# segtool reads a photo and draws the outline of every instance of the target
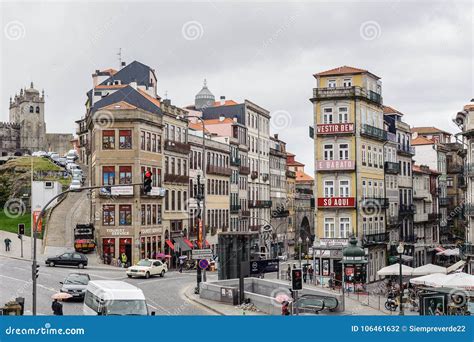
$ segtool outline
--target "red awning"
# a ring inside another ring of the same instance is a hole
[[[185,238],[183,238],[183,240],[192,250],[193,246],[193,243],[189,240]]]
[[[169,240],[167,240],[165,241],[168,246],[173,250],[174,250],[174,246],[172,242]]]
[[[208,241],[206,239],[205,243],[205,247],[204,248],[209,247],[210,247],[210,245]],[[197,243],[199,247],[199,248],[203,248],[202,246],[202,244],[198,241]]]
[[[441,252],[445,251],[445,248],[444,248],[440,246],[436,247],[433,249],[437,252]]]

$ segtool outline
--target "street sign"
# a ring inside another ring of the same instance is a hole
[[[41,212],[42,211],[33,211],[32,216],[33,214],[33,225],[32,229],[35,225],[37,225],[36,228],[37,233],[41,233],[42,231],[42,218],[38,221],[39,216]]]
[[[279,260],[277,259],[270,259],[266,260],[250,261],[250,273],[251,275],[255,275],[265,273],[278,272],[279,270]]]
[[[195,249],[197,250],[192,250],[192,259],[198,260],[203,259],[212,259],[213,255],[212,250],[210,249]]]
[[[199,267],[202,269],[207,269],[209,265],[209,264],[208,260],[204,259],[201,259],[199,262]]]

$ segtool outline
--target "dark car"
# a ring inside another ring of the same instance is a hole
[[[86,289],[88,284],[90,280],[90,276],[88,274],[80,273],[70,273],[63,282],[60,282],[62,285],[60,292],[64,292],[73,295],[71,299],[75,299],[84,300]]]
[[[83,268],[88,265],[88,260],[86,256],[83,254],[75,252],[68,252],[55,257],[50,257],[45,260],[46,264],[51,267],[58,265],[65,266],[75,266],[79,268]]]

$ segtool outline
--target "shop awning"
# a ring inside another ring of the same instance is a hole
[[[209,242],[206,240],[205,243],[205,247],[202,247],[202,243],[201,243],[198,241],[197,240],[198,247],[202,249],[203,248],[209,248],[210,246]]]
[[[181,251],[182,252],[186,252],[192,250],[192,249],[184,240],[184,238],[180,237],[174,239],[175,247],[176,247],[175,250],[177,249]]]
[[[436,247],[433,249],[437,252],[442,252],[446,249],[440,246],[437,247]]]
[[[194,247],[193,243],[189,240],[185,238],[183,238],[183,241],[192,249]]]
[[[173,250],[174,250],[174,246],[172,242],[169,240],[167,240],[165,241],[168,246]]]
[[[466,263],[464,260],[461,260],[452,265],[447,268],[447,273],[455,272],[456,271],[462,268]]]

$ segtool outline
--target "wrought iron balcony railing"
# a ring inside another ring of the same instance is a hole
[[[368,245],[375,244],[387,243],[389,240],[389,235],[388,231],[383,233],[371,234],[364,235],[363,234],[362,239],[364,246]]]
[[[225,176],[229,176],[232,174],[232,170],[230,168],[226,167],[217,166],[213,165],[207,165],[207,167],[206,169],[208,174],[211,174]]]
[[[178,153],[185,154],[189,154],[190,150],[190,145],[185,143],[180,142],[167,139],[165,141],[164,148],[165,150]]]
[[[400,168],[399,163],[394,162],[390,162],[386,161],[385,164],[385,172],[391,174],[399,174],[400,172]]]
[[[361,130],[361,134],[368,137],[378,140],[382,141],[386,141],[387,139],[387,131],[367,124],[363,124]]]
[[[271,208],[272,204],[272,201],[270,200],[252,200],[254,201],[249,201],[248,206],[250,208]]]

